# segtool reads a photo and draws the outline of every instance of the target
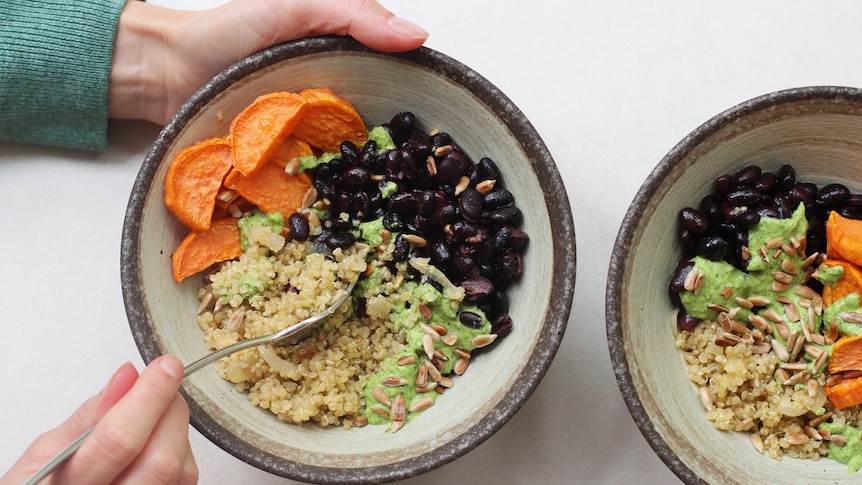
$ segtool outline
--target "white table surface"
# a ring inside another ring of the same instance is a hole
[[[656,457],[628,414],[611,370],[605,333],[604,294],[608,263],[619,224],[640,184],[665,154],[689,132],[714,115],[742,101],[774,90],[807,85],[862,85],[862,2],[744,1],[709,2],[653,0],[648,2],[596,1],[541,1],[383,0],[391,10],[422,25],[432,34],[426,45],[471,66],[509,96],[530,119],[551,150],[568,189],[575,220],[578,255],[576,293],[568,329],[556,360],[533,396],[505,427],[476,449],[448,465],[402,483],[408,484],[465,483],[679,483],[674,474]],[[0,142],[0,326],[0,373],[5,390],[0,397],[0,470],[6,470],[37,435],[62,421],[78,404],[101,388],[116,367],[128,360],[143,366],[127,324],[120,287],[120,237],[128,195],[141,162],[160,127],[140,122],[113,122],[107,152],[92,153]],[[203,484],[294,484],[238,461],[191,429],[191,438]],[[220,4],[220,0],[151,0],[178,8],[199,9]]]

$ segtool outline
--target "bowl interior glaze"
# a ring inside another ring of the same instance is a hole
[[[385,427],[322,429],[312,424],[300,427],[281,422],[271,413],[255,407],[212,370],[202,370],[184,382],[183,391],[192,409],[192,424],[216,444],[250,464],[287,478],[320,483],[374,483],[414,476],[459,457],[489,437],[520,408],[538,384],[558,349],[569,315],[575,280],[575,241],[571,213],[563,185],[547,147],[520,111],[485,79],[452,59],[426,48],[403,54],[375,53],[346,38],[323,37],[280,45],[251,57],[222,73],[193,97],[162,132],[145,161],[131,194],[123,238],[123,287],[130,324],[138,346],[146,361],[170,352],[188,363],[207,353],[195,317],[200,279],[192,277],[178,285],[171,277],[170,257],[186,231],[163,206],[163,180],[170,161],[178,150],[201,139],[227,134],[231,118],[260,95],[275,91],[298,91],[307,87],[329,87],[353,103],[369,127],[388,121],[397,111],[412,110],[422,128],[449,132],[474,160],[487,155],[497,163],[525,216],[522,227],[532,237],[526,252],[524,274],[510,292],[513,332],[495,344],[497,348],[476,357],[466,374],[457,378],[454,389],[397,434],[384,433]]]
[[[833,483],[850,477],[845,466],[828,459],[815,461],[784,458],[781,462],[757,454],[745,433],[718,432],[704,416],[704,408],[686,375],[681,352],[675,348],[675,310],[668,299],[667,284],[682,252],[676,238],[677,213],[685,206],[697,207],[699,200],[713,189],[715,179],[722,174],[733,173],[749,164],[758,164],[766,171],[774,171],[787,162],[796,168],[797,180],[814,182],[819,186],[840,180],[856,193],[862,189],[862,93],[858,89],[826,86],[791,89],[752,99],[716,116],[686,137],[658,164],[636,195],[621,225],[609,270],[606,306],[609,347],[617,379],[625,400],[637,425],[658,455],[686,483]]]

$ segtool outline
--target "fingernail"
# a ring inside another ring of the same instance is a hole
[[[159,366],[169,375],[174,378],[178,378],[182,376],[184,370],[183,366],[180,361],[176,358],[172,356],[165,356],[159,359]]]
[[[388,25],[391,29],[404,37],[415,38],[427,38],[429,34],[423,29],[417,25],[409,21],[393,15],[388,21]]]

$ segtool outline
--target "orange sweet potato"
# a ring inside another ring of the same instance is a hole
[[[862,403],[862,377],[856,377],[854,378],[847,378],[842,380],[836,384],[829,386],[825,386],[824,390],[828,398],[837,409],[841,409],[857,405]]]
[[[309,144],[293,136],[289,136],[276,147],[270,160],[277,163],[283,167],[291,160],[295,158],[312,155],[315,154]]]
[[[282,166],[275,162],[265,164],[251,176],[245,176],[238,170],[231,170],[225,178],[224,186],[233,190],[266,213],[279,212],[286,218],[295,212],[301,205],[304,197],[311,185],[310,177],[303,172],[293,175],[288,175]]]
[[[834,286],[824,286],[822,294],[824,303],[828,306],[846,296],[852,293],[856,293],[862,296],[862,268],[855,264],[850,262],[833,259],[828,259],[822,263],[830,267],[842,266],[844,270],[843,276],[838,280]]]
[[[849,219],[842,216],[835,211],[831,211],[826,224],[827,250],[827,254],[829,258],[849,261],[862,266],[862,220]]]
[[[204,270],[216,263],[239,257],[242,253],[240,232],[237,223],[237,219],[228,218],[213,221],[209,230],[205,232],[191,232],[186,236],[172,256],[172,266],[174,279],[179,282],[189,276]]]
[[[862,370],[862,336],[843,336],[834,344],[828,365],[828,369],[831,374],[847,371],[856,370]]]
[[[234,167],[246,176],[251,176],[271,159],[277,147],[289,136],[296,125],[303,117],[307,103],[303,97],[293,93],[275,92],[258,97],[254,102],[238,114],[232,121],[230,132]]]
[[[165,203],[168,209],[185,225],[193,231],[202,232],[209,230],[217,196],[223,180],[231,167],[231,150],[228,142],[220,138],[212,138],[180,150],[171,162],[165,177]]]
[[[324,88],[311,88],[300,91],[299,95],[305,100],[308,106],[299,123],[294,127],[292,135],[325,152],[338,152],[342,141],[349,140],[361,147],[367,139],[367,128],[355,108],[350,102],[328,89]]]

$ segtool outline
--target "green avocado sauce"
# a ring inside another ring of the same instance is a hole
[[[249,239],[247,233],[250,227],[257,226],[262,226],[269,227],[273,233],[278,234],[283,230],[285,221],[283,215],[277,212],[273,213],[265,213],[258,209],[254,209],[252,215],[240,218],[238,222],[238,226],[240,230],[241,240],[241,246],[243,251],[247,251],[250,245]]]
[[[381,126],[377,126],[368,131],[368,139],[374,141],[377,145],[377,155],[387,150],[396,148],[394,142],[386,129]],[[311,155],[300,157],[300,164],[299,171],[305,171],[312,170],[320,164],[329,162],[337,158],[341,158],[341,153],[325,152],[319,155]]]
[[[447,334],[453,332],[459,337],[453,346],[436,343],[435,348],[443,353],[446,358],[440,371],[442,375],[450,374],[459,357],[454,352],[455,347],[470,351],[476,349],[472,342],[473,338],[490,333],[491,325],[484,313],[475,306],[462,304],[447,298],[431,284],[411,281],[404,283],[404,291],[410,295],[407,301],[400,301],[394,304],[391,311],[391,317],[406,334],[406,343],[402,353],[383,362],[379,371],[367,378],[365,388],[366,409],[365,414],[370,424],[385,424],[391,422],[374,412],[372,408],[381,404],[372,391],[376,388],[382,389],[392,402],[399,393],[405,398],[407,410],[418,400],[428,397],[435,399],[440,395],[434,391],[421,394],[416,393],[416,376],[420,365],[428,359],[424,349],[423,340],[425,333],[420,324],[435,323],[446,328]],[[478,328],[467,327],[460,322],[459,315],[461,311],[470,311],[480,316],[482,325]],[[406,386],[389,387],[382,384],[383,380],[391,376],[399,377],[409,382]],[[361,284],[357,291],[363,291],[362,286],[374,287],[376,274],[372,272]],[[427,306],[433,316],[426,322],[420,314],[420,302]],[[407,365],[398,365],[398,359],[405,356],[415,356],[417,362]],[[412,419],[417,413],[408,413],[407,420]]]
[[[858,471],[862,468],[862,435],[862,430],[845,424],[831,423],[821,423],[817,429],[829,431],[832,435],[841,435],[846,439],[846,443],[843,447],[830,442],[829,445],[829,458],[839,462],[847,466],[849,473],[854,473]]]

